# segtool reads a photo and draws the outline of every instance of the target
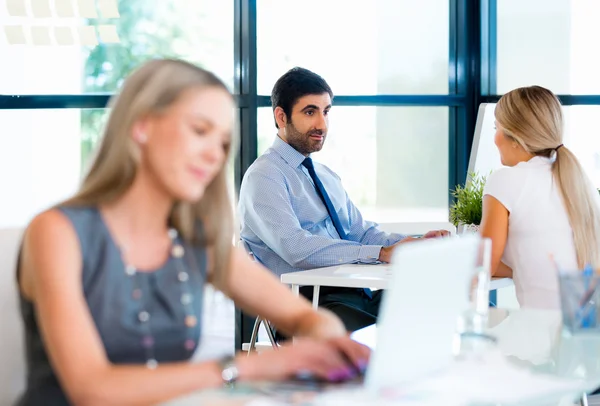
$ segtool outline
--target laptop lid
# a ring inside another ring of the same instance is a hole
[[[366,388],[376,390],[418,378],[449,364],[453,358],[452,347],[459,315],[469,307],[468,295],[471,278],[475,269],[476,255],[480,240],[478,235],[470,235],[459,238],[434,239],[398,246],[392,257],[392,279],[383,299],[376,330],[372,327],[356,332],[353,338],[375,348],[367,371],[365,383]]]

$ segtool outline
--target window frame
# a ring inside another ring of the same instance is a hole
[[[341,106],[440,106],[449,108],[448,132],[449,150],[448,186],[450,191],[455,185],[465,184],[478,107],[480,103],[498,102],[501,95],[497,94],[497,0],[449,0],[449,94],[443,95],[400,94],[351,95],[347,94],[336,95],[334,104]],[[245,172],[257,157],[257,108],[270,106],[270,96],[257,94],[257,32],[256,28],[257,0],[229,0],[234,2],[233,30],[234,34],[234,93],[237,104],[240,134],[240,147],[235,160],[235,188],[237,193]],[[0,95],[0,109],[97,109],[106,108],[112,93],[65,95]],[[238,310],[236,316],[236,348],[240,350],[242,342],[248,341],[254,319],[244,318]],[[558,95],[563,105],[600,105],[600,95],[593,94],[573,95]]]

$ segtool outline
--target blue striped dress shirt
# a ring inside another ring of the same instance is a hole
[[[238,210],[241,223],[241,238],[259,261],[277,275],[285,273],[349,263],[377,263],[381,246],[389,246],[401,240],[404,236],[397,234],[389,234],[377,229],[377,224],[364,220],[360,212],[352,202],[343,187],[339,176],[327,167],[315,162],[315,170],[330,198],[347,235],[346,241],[340,238],[307,170],[302,164],[305,157],[277,136],[273,145],[250,166],[243,179],[240,192]]]

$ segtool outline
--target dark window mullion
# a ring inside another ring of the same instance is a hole
[[[234,0],[234,92],[239,95],[238,99],[240,142],[240,148],[235,160],[234,172],[236,196],[238,194],[244,173],[256,158],[257,154],[257,81],[256,16],[256,0]],[[254,318],[243,313],[236,307],[235,312],[235,347],[237,351],[241,350],[242,343],[249,342],[254,322]]]
[[[481,79],[481,95],[493,95],[497,93],[497,0],[481,0],[481,57],[480,61]]]
[[[101,108],[105,108],[112,94],[108,93],[104,94],[92,94],[70,95],[0,95],[0,109],[4,110],[9,109],[54,109],[77,108],[88,108],[92,109]]]
[[[563,105],[567,106],[572,105],[600,105],[600,95],[557,95]],[[501,95],[490,95],[488,96],[482,96],[480,100],[483,103],[496,103],[500,99]]]

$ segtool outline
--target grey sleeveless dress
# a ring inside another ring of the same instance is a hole
[[[108,358],[112,363],[145,364],[147,360],[147,351],[141,343],[147,331],[138,318],[140,311],[145,310],[149,313],[151,334],[154,340],[154,356],[159,363],[188,360],[199,344],[204,285],[206,280],[206,254],[203,248],[189,248],[184,244],[185,249],[184,264],[189,276],[187,288],[192,295],[192,306],[197,319],[196,325],[191,328],[185,325],[185,309],[181,302],[182,284],[178,278],[178,271],[182,268],[176,266],[175,261],[181,260],[172,257],[160,268],[150,272],[139,272],[132,276],[126,274],[120,252],[113,239],[97,208],[74,208],[60,207],[61,212],[72,222],[78,237],[83,260],[82,285],[86,301],[105,348]],[[25,327],[25,346],[28,370],[26,390],[16,405],[22,406],[39,405],[49,406],[70,404],[57,379],[47,355],[37,322],[33,304],[21,295],[21,311]],[[134,298],[133,291],[136,287],[141,288],[142,298]],[[189,339],[196,345],[191,348]]]

